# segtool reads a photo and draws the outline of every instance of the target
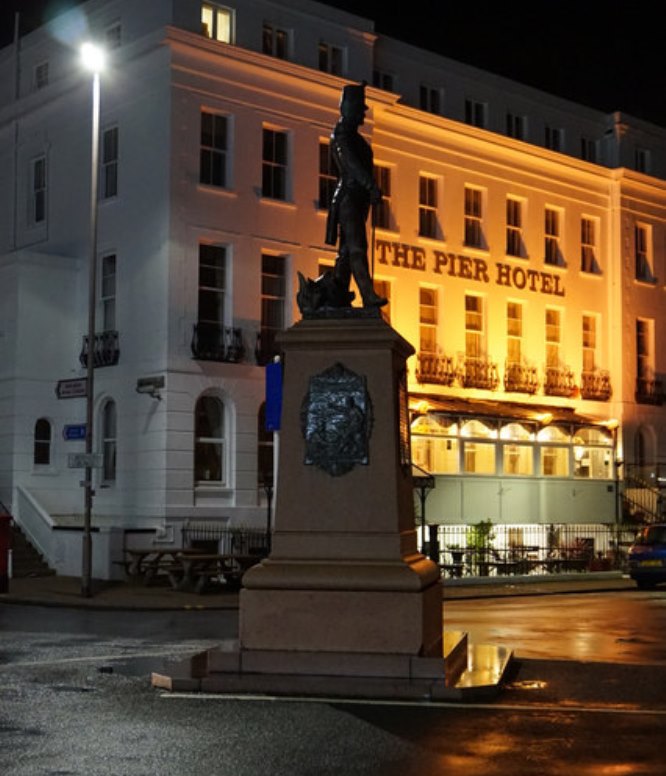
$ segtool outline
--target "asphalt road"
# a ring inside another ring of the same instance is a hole
[[[166,656],[198,651],[235,635],[235,613],[223,612],[117,613],[42,609],[38,607],[0,606],[0,772],[5,776],[227,776],[417,775],[478,776],[588,776],[663,776],[666,727],[666,663],[640,663],[659,650],[651,640],[664,631],[662,593],[631,593],[446,603],[444,616],[470,621],[478,634],[525,638],[512,644],[518,656],[515,672],[501,696],[490,704],[472,706],[463,704],[409,705],[266,699],[244,699],[166,694],[151,687],[148,678]],[[561,652],[571,643],[587,655],[594,642],[616,644],[610,662],[532,658],[531,650]],[[567,641],[557,629],[543,630],[550,621],[580,623],[578,636]],[[592,633],[601,625],[609,637]]]

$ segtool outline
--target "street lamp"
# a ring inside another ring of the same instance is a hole
[[[91,144],[90,230],[87,355],[86,404],[86,438],[85,450],[86,454],[83,541],[81,594],[85,597],[91,597],[92,547],[91,524],[93,494],[93,430],[94,408],[94,371],[96,295],[98,177],[99,155],[100,91],[100,73],[104,66],[104,50],[89,42],[81,46],[81,60],[84,68],[92,73],[92,121]]]

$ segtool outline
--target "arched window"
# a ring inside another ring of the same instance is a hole
[[[40,418],[35,422],[34,435],[33,462],[36,465],[49,465],[51,461],[51,453],[52,431],[50,421],[45,418]]]
[[[567,428],[555,425],[545,427],[538,432],[537,439],[542,444],[540,448],[540,457],[541,475],[549,477],[568,477],[570,472],[571,436]]]
[[[101,413],[102,453],[103,464],[102,469],[102,481],[104,485],[109,485],[115,482],[116,478],[116,458],[117,436],[117,421],[116,402],[110,399],[104,403]]]
[[[194,462],[194,477],[195,483],[210,483],[218,485],[226,485],[226,472],[224,426],[224,403],[218,398],[207,394],[198,399],[195,409],[195,439]]]
[[[262,488],[273,485],[274,459],[274,451],[273,432],[266,430],[266,406],[265,402],[260,405],[258,416],[257,443],[258,443],[257,458],[258,486]]]

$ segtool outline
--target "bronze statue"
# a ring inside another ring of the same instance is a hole
[[[371,205],[381,201],[381,193],[374,179],[373,154],[370,146],[357,130],[363,124],[368,107],[365,103],[365,83],[344,86],[340,103],[340,117],[331,135],[331,154],[338,172],[338,180],[329,211],[326,228],[326,243],[332,245],[338,244],[338,254],[333,271],[326,273],[315,281],[307,280],[299,273],[300,289],[296,299],[303,313],[323,308],[350,307],[353,296],[349,289],[352,274],[361,294],[364,308],[378,309],[389,301],[375,292],[368,264],[368,246],[366,224]]]

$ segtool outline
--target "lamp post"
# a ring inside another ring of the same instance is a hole
[[[92,73],[92,114],[90,190],[90,231],[89,272],[86,395],[86,434],[85,445],[86,461],[84,487],[84,517],[82,551],[82,569],[81,594],[85,597],[91,597],[92,547],[91,523],[93,495],[93,449],[94,393],[94,365],[96,314],[97,218],[99,148],[100,98],[100,73],[104,65],[104,51],[91,43],[84,43],[81,49],[81,59],[84,67]]]

